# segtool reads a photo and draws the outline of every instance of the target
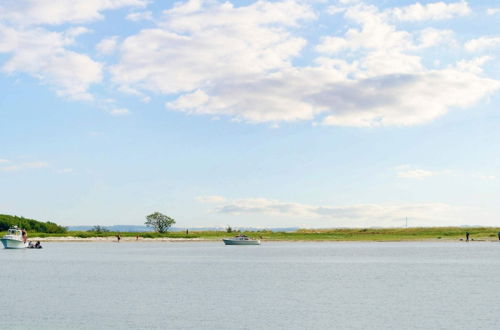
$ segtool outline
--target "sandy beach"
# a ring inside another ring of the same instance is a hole
[[[381,240],[326,240],[322,239],[314,240],[300,240],[266,239],[262,241],[271,242],[451,242],[465,242],[465,239],[448,238],[450,239],[422,238],[420,239],[415,239],[407,240],[409,239]],[[30,237],[28,241],[53,242],[102,242],[117,243],[117,238],[112,236],[104,237],[91,237],[85,238],[68,236],[66,237],[47,237],[43,238],[39,237]],[[137,239],[134,237],[122,237],[119,243],[162,242],[216,242],[221,241],[221,238],[141,238]],[[499,242],[498,239],[472,239],[469,243],[478,242]]]
[[[43,238],[39,237],[31,237],[28,239],[29,241],[52,242],[104,242],[117,243],[117,238],[112,236],[104,237],[91,237],[87,238],[75,237],[68,236],[66,237],[47,237]],[[217,241],[221,239],[216,238],[212,239],[202,238],[141,238],[137,239],[134,237],[121,237],[120,242],[134,243],[137,242],[182,242],[205,241]]]

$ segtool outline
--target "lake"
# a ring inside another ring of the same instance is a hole
[[[7,329],[319,329],[500,329],[500,242],[399,242],[395,243],[283,242],[265,242],[260,246],[225,246],[218,242],[140,243],[45,243],[42,250],[0,250],[1,272],[0,309],[2,313],[0,328]]]

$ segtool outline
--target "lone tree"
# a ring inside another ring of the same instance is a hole
[[[146,217],[146,220],[145,225],[154,229],[156,232],[161,233],[167,232],[172,225],[175,224],[175,220],[172,218],[159,212],[154,212],[156,213],[151,214]]]
[[[109,232],[109,228],[108,230],[106,227],[98,225],[94,226],[93,227],[93,228],[89,230],[86,231],[89,232],[94,232],[100,234],[100,233]]]

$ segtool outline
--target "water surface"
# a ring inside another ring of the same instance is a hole
[[[225,246],[220,243],[45,243],[43,250],[0,250],[1,282],[0,308],[3,319],[0,328],[21,329],[104,329],[108,328],[157,329],[469,329],[500,329],[500,244],[490,242],[432,243],[428,242],[408,243],[294,243],[290,242],[266,243],[260,246]]]

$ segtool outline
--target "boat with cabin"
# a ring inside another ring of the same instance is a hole
[[[23,235],[23,231],[16,226],[12,226],[8,231],[6,235],[5,235],[0,239],[5,249],[15,249],[26,248],[25,236],[24,238]]]
[[[248,237],[245,235],[239,235],[235,237],[228,239],[222,239],[226,246],[227,245],[260,245],[260,240],[253,239]]]

